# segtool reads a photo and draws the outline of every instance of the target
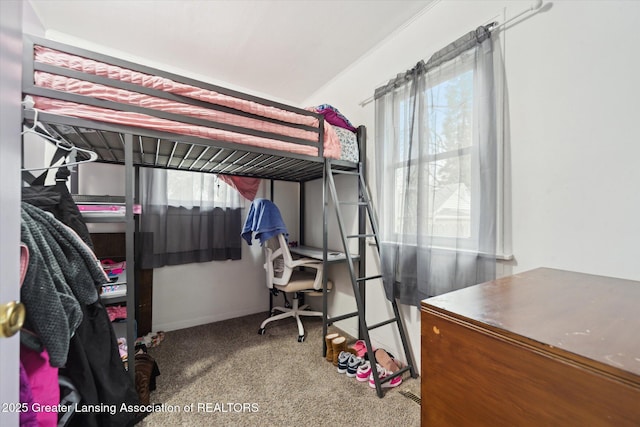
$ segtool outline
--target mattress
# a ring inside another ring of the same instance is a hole
[[[49,67],[47,71],[35,70],[34,75],[34,84],[39,87],[102,101],[113,108],[106,108],[42,96],[34,96],[35,108],[51,113],[110,123],[163,131],[312,156],[318,156],[318,146],[304,144],[317,142],[320,123],[316,116],[300,114],[179,82],[166,77],[156,76],[36,45],[34,49],[35,62],[74,71],[80,77],[84,75],[98,76],[104,84],[56,74]],[[342,152],[342,142],[353,146],[353,142],[340,135],[331,124],[323,122],[324,134],[323,155],[328,158],[347,159]],[[171,113],[165,117],[182,117],[196,119],[199,124],[188,123],[164,118],[161,113]],[[150,95],[148,90],[160,91],[174,95],[176,100]],[[115,80],[126,83],[127,89],[110,86],[109,82]],[[138,112],[117,110],[117,105],[134,106]],[[353,161],[353,150],[349,149],[348,159]]]

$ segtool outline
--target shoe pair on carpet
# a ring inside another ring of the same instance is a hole
[[[341,336],[337,333],[331,333],[325,336],[326,349],[326,360],[332,362],[334,366],[338,367],[338,357],[342,351],[349,352],[355,354],[355,350],[347,346],[346,338],[343,336]]]
[[[325,340],[327,347],[326,359],[331,362],[337,367],[338,373],[345,373],[349,377],[354,377],[359,381],[369,381],[369,385],[375,389],[375,383],[367,351],[366,343],[362,340],[357,340],[352,346],[347,346],[346,338],[336,333],[326,335]],[[400,369],[401,363],[383,349],[377,349],[375,353],[376,370],[381,380],[391,375]],[[382,387],[386,388],[398,386],[402,381],[402,376],[397,376],[388,381],[382,383]]]
[[[375,351],[376,365],[376,370],[381,383],[382,388],[390,388],[398,386],[402,383],[402,376],[397,376],[385,381],[384,380],[399,370],[401,363],[395,359],[383,349],[379,349]],[[343,357],[347,359],[346,364],[346,372],[348,377],[355,377],[357,381],[362,382],[368,381],[370,388],[376,388],[371,362],[354,355],[350,354]],[[341,372],[339,363],[338,372]]]
[[[338,356],[342,351],[346,351],[355,355],[361,358],[366,358],[367,350],[365,342],[362,340],[358,340],[352,345],[348,346],[347,343],[346,338],[336,333],[331,333],[325,336],[326,350],[326,360],[332,362],[334,366],[338,366]]]
[[[398,386],[402,383],[402,376],[397,376],[387,381],[383,382],[386,378],[391,376],[393,373],[379,364],[376,364],[376,368],[381,384],[381,388],[390,388]],[[356,373],[356,380],[362,382],[368,381],[370,387],[375,388],[376,386],[370,361],[364,361],[359,367]]]

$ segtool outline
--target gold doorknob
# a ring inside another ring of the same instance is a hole
[[[7,338],[12,336],[20,330],[25,320],[25,308],[22,303],[15,301],[11,301],[0,306],[0,338]]]

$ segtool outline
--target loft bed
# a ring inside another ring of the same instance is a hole
[[[346,133],[331,126],[321,114],[223,88],[119,59],[43,39],[28,37],[24,41],[23,95],[33,98],[38,121],[46,124],[49,130],[80,148],[92,150],[97,154],[97,162],[125,164],[124,135],[133,135],[133,165],[300,182],[323,177],[325,158],[332,159],[332,168],[347,170],[357,168],[358,156],[345,157],[344,153],[362,152],[356,137],[348,140],[343,137]],[[27,109],[24,116],[27,122],[35,118],[35,113]]]
[[[127,283],[134,283],[134,260],[133,236],[135,229],[133,210],[136,167],[149,167],[298,182],[323,179],[326,188],[327,164],[335,171],[358,171],[360,166],[359,153],[365,152],[365,127],[350,133],[329,124],[323,115],[313,111],[290,106],[75,47],[27,35],[24,40],[23,95],[33,101],[34,109],[24,108],[23,119],[26,126],[44,125],[47,132],[85,150],[91,150],[96,154],[98,163],[125,165],[125,216],[127,243]],[[134,287],[129,287],[126,298],[127,306],[132,309],[135,305]],[[322,203],[325,210],[323,249],[326,263],[327,251],[326,203]],[[135,339],[134,322],[128,322],[127,337]],[[135,360],[134,345],[129,345],[129,360]],[[130,376],[135,379],[134,364],[129,363]],[[77,160],[85,160],[88,156],[79,150]]]

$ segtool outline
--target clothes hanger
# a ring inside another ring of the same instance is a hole
[[[42,167],[22,169],[20,170],[24,171],[45,170],[63,167],[68,167],[71,171],[73,166],[85,163],[93,162],[98,159],[98,154],[91,150],[78,147],[66,140],[54,137],[38,119],[38,110],[33,107],[33,100],[25,99],[23,106],[34,111],[33,125],[24,129],[21,133],[23,136],[29,133],[34,134],[55,144],[57,148],[70,152],[64,158],[70,161],[59,164]],[[78,153],[85,153],[89,158],[85,160],[75,161]]]

